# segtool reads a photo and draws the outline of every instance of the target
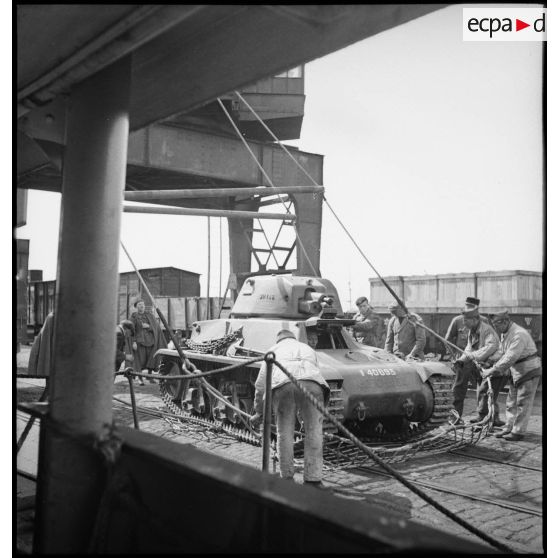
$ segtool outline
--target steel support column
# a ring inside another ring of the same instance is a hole
[[[243,274],[251,272],[251,266],[252,254],[251,245],[253,237],[253,227],[258,226],[256,221],[249,222],[244,220],[232,218],[228,218],[229,236],[229,251],[230,273],[228,286],[234,301],[238,291],[242,285],[242,280],[237,282],[237,274]],[[258,211],[258,200],[249,200],[240,202],[235,206],[238,210]]]
[[[304,246],[308,259],[306,258],[297,241],[297,270],[300,275],[314,275],[321,276],[320,271],[321,234],[323,193],[315,193],[313,194],[295,194],[291,196],[294,201],[296,216],[297,216],[296,225],[298,235]]]
[[[42,428],[40,446],[37,533],[35,551],[41,553],[83,553],[87,551],[105,480],[103,461],[90,442],[83,444],[84,437],[98,434],[112,422],[112,400],[117,299],[119,241],[122,201],[125,182],[129,121],[130,59],[126,58],[83,81],[71,94],[67,117],[66,150],[63,173],[61,225],[55,315],[54,372],[51,385],[50,418],[70,432],[71,438],[52,429]]]

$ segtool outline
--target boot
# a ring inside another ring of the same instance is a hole
[[[496,438],[502,438],[507,435],[511,433],[511,430],[504,429],[496,434],[495,435]]]
[[[522,434],[510,432],[502,436],[502,438],[508,441],[518,441],[523,439],[523,435]]]
[[[304,481],[303,484],[307,486],[312,486],[319,489],[326,489],[326,488],[322,481]]]

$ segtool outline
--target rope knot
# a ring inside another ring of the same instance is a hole
[[[109,425],[105,424],[102,431],[98,433],[95,437],[93,445],[94,449],[102,455],[106,464],[111,466],[114,465],[120,456],[123,440],[117,433],[114,424]]]

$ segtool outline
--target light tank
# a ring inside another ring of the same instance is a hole
[[[266,353],[275,342],[277,333],[282,329],[290,329],[299,341],[317,340],[315,347],[321,372],[331,389],[328,411],[359,437],[370,442],[409,441],[446,422],[451,408],[451,389],[454,373],[444,363],[424,361],[405,361],[383,350],[358,343],[352,336],[349,327],[356,322],[344,318],[337,291],[331,281],[322,278],[276,274],[250,277],[245,280],[228,318],[194,322],[191,338],[183,342],[184,355],[203,372],[242,362]],[[186,379],[160,382],[163,398],[173,412],[196,418],[221,422],[229,427],[250,429],[247,419],[198,383]],[[252,363],[231,371],[206,377],[207,381],[233,406],[249,414],[253,413],[254,385],[261,363]],[[175,349],[162,349],[157,353],[161,356],[160,375],[183,374],[180,357]],[[332,423],[324,422],[324,430],[334,434],[336,429]]]

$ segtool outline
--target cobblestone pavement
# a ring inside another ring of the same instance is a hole
[[[541,407],[538,399],[529,426],[529,431],[523,440],[513,443],[492,437],[486,438],[477,446],[439,455],[412,460],[393,466],[409,480],[428,483],[420,489],[463,519],[520,553],[543,553],[543,491],[542,464],[543,456]],[[347,470],[325,466],[324,483],[335,496],[379,504],[400,516],[479,542],[478,537],[439,512],[396,480],[378,473],[378,468],[363,467]],[[261,468],[262,451],[260,447],[253,446],[199,426],[192,425],[169,418],[165,419],[140,412],[139,419],[141,430],[184,444],[192,444],[197,448],[255,468]],[[166,410],[160,398],[158,384],[135,385],[137,405],[155,410]],[[18,400],[38,400],[44,380],[18,380]],[[133,426],[132,414],[129,408],[115,401],[114,414],[116,423]],[[114,395],[124,401],[130,401],[127,381],[121,377],[116,379]],[[466,402],[465,414],[474,411],[473,395],[471,391]],[[296,482],[302,482],[302,461],[297,461]],[[22,427],[18,412],[18,434]],[[18,455],[18,467],[25,460]],[[504,398],[499,401],[503,409]]]

